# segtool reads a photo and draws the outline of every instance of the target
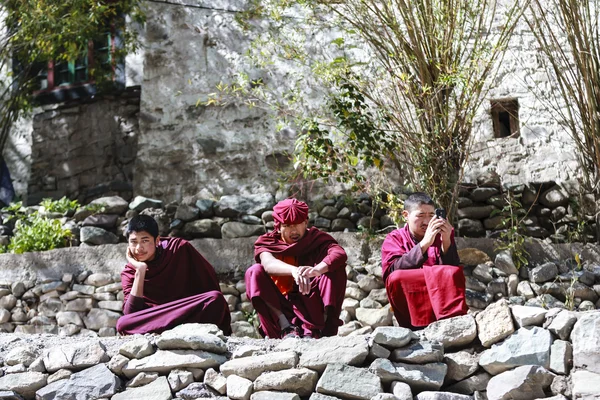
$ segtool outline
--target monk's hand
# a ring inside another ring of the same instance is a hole
[[[436,238],[441,232],[442,227],[446,221],[445,219],[437,218],[432,218],[429,223],[423,238],[420,243],[420,245],[424,253],[431,245],[432,245]]]
[[[299,292],[304,295],[305,295],[309,294],[310,290],[310,278],[306,276],[302,275],[303,271],[303,267],[299,267],[297,268],[293,268],[292,271],[292,275],[295,281],[299,288]]]
[[[317,267],[305,266],[300,266],[299,268],[298,266],[299,274],[309,278],[321,276],[323,272],[320,271]]]
[[[126,258],[128,262],[136,271],[137,272],[145,272],[147,268],[147,264],[136,260],[130,250],[131,249],[127,249]]]
[[[445,219],[441,220],[445,222],[440,226],[440,231],[443,242],[450,241],[451,237],[451,233],[453,228],[449,222]]]

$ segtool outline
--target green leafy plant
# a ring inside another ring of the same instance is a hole
[[[520,195],[513,195],[510,191],[506,198],[506,205],[500,210],[494,210],[491,215],[503,215],[500,225],[503,230],[500,235],[500,240],[496,245],[496,250],[508,250],[511,254],[515,267],[518,269],[528,264],[528,258],[529,254],[525,248],[526,239],[522,231],[523,222],[529,213],[523,209],[519,199]]]
[[[375,198],[375,204],[379,204],[383,208],[388,210],[388,215],[394,222],[396,226],[400,226],[404,222],[404,217],[402,216],[402,212],[404,208],[404,201],[402,196],[392,193],[385,193]]]
[[[579,279],[575,272],[576,271],[581,271],[583,267],[581,258],[579,253],[575,253],[574,258],[576,264],[575,268],[571,270],[571,276],[569,282],[569,286],[563,289],[563,293],[565,298],[565,308],[572,311],[575,307],[574,298],[575,296],[574,287],[576,283]]]
[[[15,231],[6,250],[11,253],[20,254],[33,251],[44,251],[67,246],[72,236],[71,231],[63,228],[59,220],[55,219],[50,219],[39,215],[39,213],[34,213],[24,219],[19,220],[15,227]]]
[[[50,212],[54,212],[64,214],[76,209],[79,207],[79,203],[76,199],[74,200],[69,200],[67,197],[63,196],[60,200],[55,200],[48,198],[43,199],[40,204],[46,211]]]
[[[258,329],[260,323],[257,312],[253,308],[252,312],[242,311],[246,320],[251,324],[257,329]]]
[[[2,211],[5,217],[5,221],[15,220],[14,225],[13,234],[8,245],[0,248],[0,252],[4,253],[8,252],[18,254],[34,251],[42,251],[49,250],[69,245],[72,234],[70,230],[63,228],[61,222],[57,219],[51,219],[42,215],[37,211],[33,211],[24,207],[20,201],[3,208]],[[45,203],[55,210],[60,210],[68,201],[59,202],[60,206],[55,206],[54,202],[48,201]]]

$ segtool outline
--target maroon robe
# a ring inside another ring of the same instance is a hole
[[[258,263],[249,268],[245,273],[246,293],[258,313],[262,330],[268,338],[280,338],[281,329],[276,315],[266,303],[270,304],[279,309],[293,325],[300,327],[304,336],[318,337],[323,336],[334,336],[342,322],[339,318],[344,297],[347,277],[345,267],[347,256],[342,247],[328,234],[312,226],[298,242],[291,244],[284,243],[279,233],[271,232],[259,237],[255,244],[255,259]],[[260,255],[265,251],[276,257],[297,257],[300,266],[314,266],[322,262],[329,265],[328,272],[320,276],[311,279],[311,288],[308,295],[301,295],[295,283],[290,293],[283,295],[260,263]],[[327,322],[323,319],[326,307],[328,312]]]
[[[148,267],[144,279],[143,297],[137,297],[130,294],[135,276],[135,269],[128,263],[121,274],[124,297],[123,316],[117,321],[117,329],[120,333],[127,334],[154,332],[158,333],[184,323],[214,323],[228,336],[231,332],[229,307],[221,292],[215,271],[208,261],[188,242],[179,238],[161,238],[154,261],[147,262]]]
[[[454,237],[454,232],[451,233],[451,245],[445,255],[441,251],[441,238],[439,234],[427,251],[426,257],[422,252],[417,240],[410,234],[408,223],[404,228],[395,230],[388,234],[382,245],[382,261],[383,275],[389,300],[397,320],[400,326],[409,328],[422,327],[440,319],[467,314],[467,307],[465,297],[465,278],[459,259]]]

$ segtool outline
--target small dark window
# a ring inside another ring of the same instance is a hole
[[[494,137],[498,138],[507,137],[513,137],[515,138],[519,136],[519,117],[518,112],[519,108],[518,99],[500,99],[491,101],[491,110],[494,132]]]

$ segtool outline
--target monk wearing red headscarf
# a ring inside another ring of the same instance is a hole
[[[308,228],[308,206],[303,202],[293,199],[288,199],[278,203],[273,209],[274,231],[259,237],[255,244],[255,259],[257,263],[248,269],[245,274],[246,292],[258,314],[263,332],[268,338],[335,336],[342,322],[339,318],[344,297],[347,278],[345,268],[347,256],[342,247],[328,234],[320,231],[314,227]]]
[[[126,233],[128,241],[127,258],[128,262],[121,274],[124,297],[123,316],[117,321],[117,331],[123,334],[147,333],[152,332],[159,333],[183,323],[214,323],[227,335],[231,334],[230,323],[231,319],[227,302],[221,292],[215,271],[205,258],[188,242],[179,238],[158,238],[158,224],[151,216],[139,215],[130,220]]]
[[[408,328],[420,328],[440,319],[467,314],[467,307],[465,297],[465,279],[454,240],[454,230],[445,217],[436,217],[433,200],[424,193],[416,193],[405,199],[403,215],[407,221],[405,226],[388,234],[382,246],[382,260],[383,276],[389,300],[399,325]]]

